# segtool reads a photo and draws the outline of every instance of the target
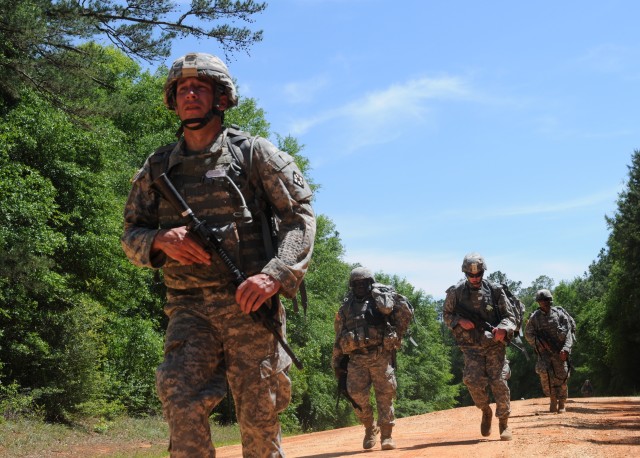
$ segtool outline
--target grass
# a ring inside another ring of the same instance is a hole
[[[31,419],[0,420],[0,457],[22,458],[59,456],[63,453],[68,457],[151,458],[168,458],[168,426],[161,417],[135,418],[121,417],[111,421],[95,419],[84,419],[72,425],[53,424]],[[222,426],[212,423],[212,433],[216,446],[236,444],[240,442],[240,435],[238,425]]]

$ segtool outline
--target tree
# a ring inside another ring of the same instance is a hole
[[[109,86],[98,69],[104,57],[102,46],[82,46],[93,39],[103,43],[109,42],[132,58],[154,61],[169,56],[171,41],[188,36],[200,39],[211,38],[219,42],[226,56],[239,51],[248,51],[251,45],[262,40],[262,31],[252,31],[248,28],[228,25],[237,21],[252,23],[254,15],[264,11],[267,6],[265,2],[220,0],[193,0],[189,3],[166,0],[96,0],[89,2],[78,0],[0,0],[0,8],[3,13],[0,19],[0,97],[14,105],[23,87],[32,87],[60,106],[70,108],[70,104],[80,108],[77,99],[80,92],[85,95],[97,86]]]
[[[634,394],[640,385],[640,368],[635,364],[631,364],[630,355],[637,355],[640,350],[640,323],[638,319],[640,313],[640,150],[636,150],[631,157],[626,188],[619,196],[615,215],[606,219],[611,232],[607,243],[612,263],[608,277],[609,287],[604,299],[606,312],[604,324],[610,335],[610,346],[606,356],[610,362],[612,375],[609,387],[614,394]]]

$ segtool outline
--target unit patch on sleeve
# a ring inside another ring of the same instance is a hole
[[[304,178],[302,175],[295,171],[293,171],[293,182],[300,187],[304,187]]]

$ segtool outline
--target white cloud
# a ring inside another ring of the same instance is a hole
[[[345,150],[352,150],[374,142],[389,141],[389,137],[379,135],[381,131],[391,132],[394,126],[405,125],[410,121],[417,122],[423,121],[430,111],[426,101],[440,99],[456,99],[469,97],[469,90],[461,79],[452,77],[432,78],[425,77],[393,85],[383,90],[367,94],[344,105],[331,110],[327,110],[314,116],[295,121],[289,130],[294,135],[299,136],[322,124],[332,123],[337,126],[343,126],[349,133],[348,137],[351,144],[346,146]]]
[[[324,76],[317,76],[305,81],[292,82],[285,85],[283,89],[288,102],[294,104],[310,102],[314,99],[316,94],[328,85],[328,79]]]
[[[493,208],[487,207],[477,210],[466,208],[461,208],[445,212],[443,216],[450,218],[464,217],[467,219],[493,219],[498,217],[525,216],[539,214],[566,212],[594,206],[604,203],[609,203],[614,202],[620,192],[625,187],[621,184],[614,188],[603,190],[596,193],[575,199],[557,202],[547,202],[527,205],[508,207],[501,206]]]

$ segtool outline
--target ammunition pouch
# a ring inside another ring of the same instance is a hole
[[[397,350],[401,348],[402,342],[400,337],[397,333],[395,327],[389,326],[386,331],[384,337],[383,341],[383,345],[384,349],[388,351],[392,351]]]
[[[338,342],[343,353],[348,354],[361,349],[378,346],[383,344],[384,334],[378,327],[366,327],[362,326],[352,330],[345,331],[340,337]]]

